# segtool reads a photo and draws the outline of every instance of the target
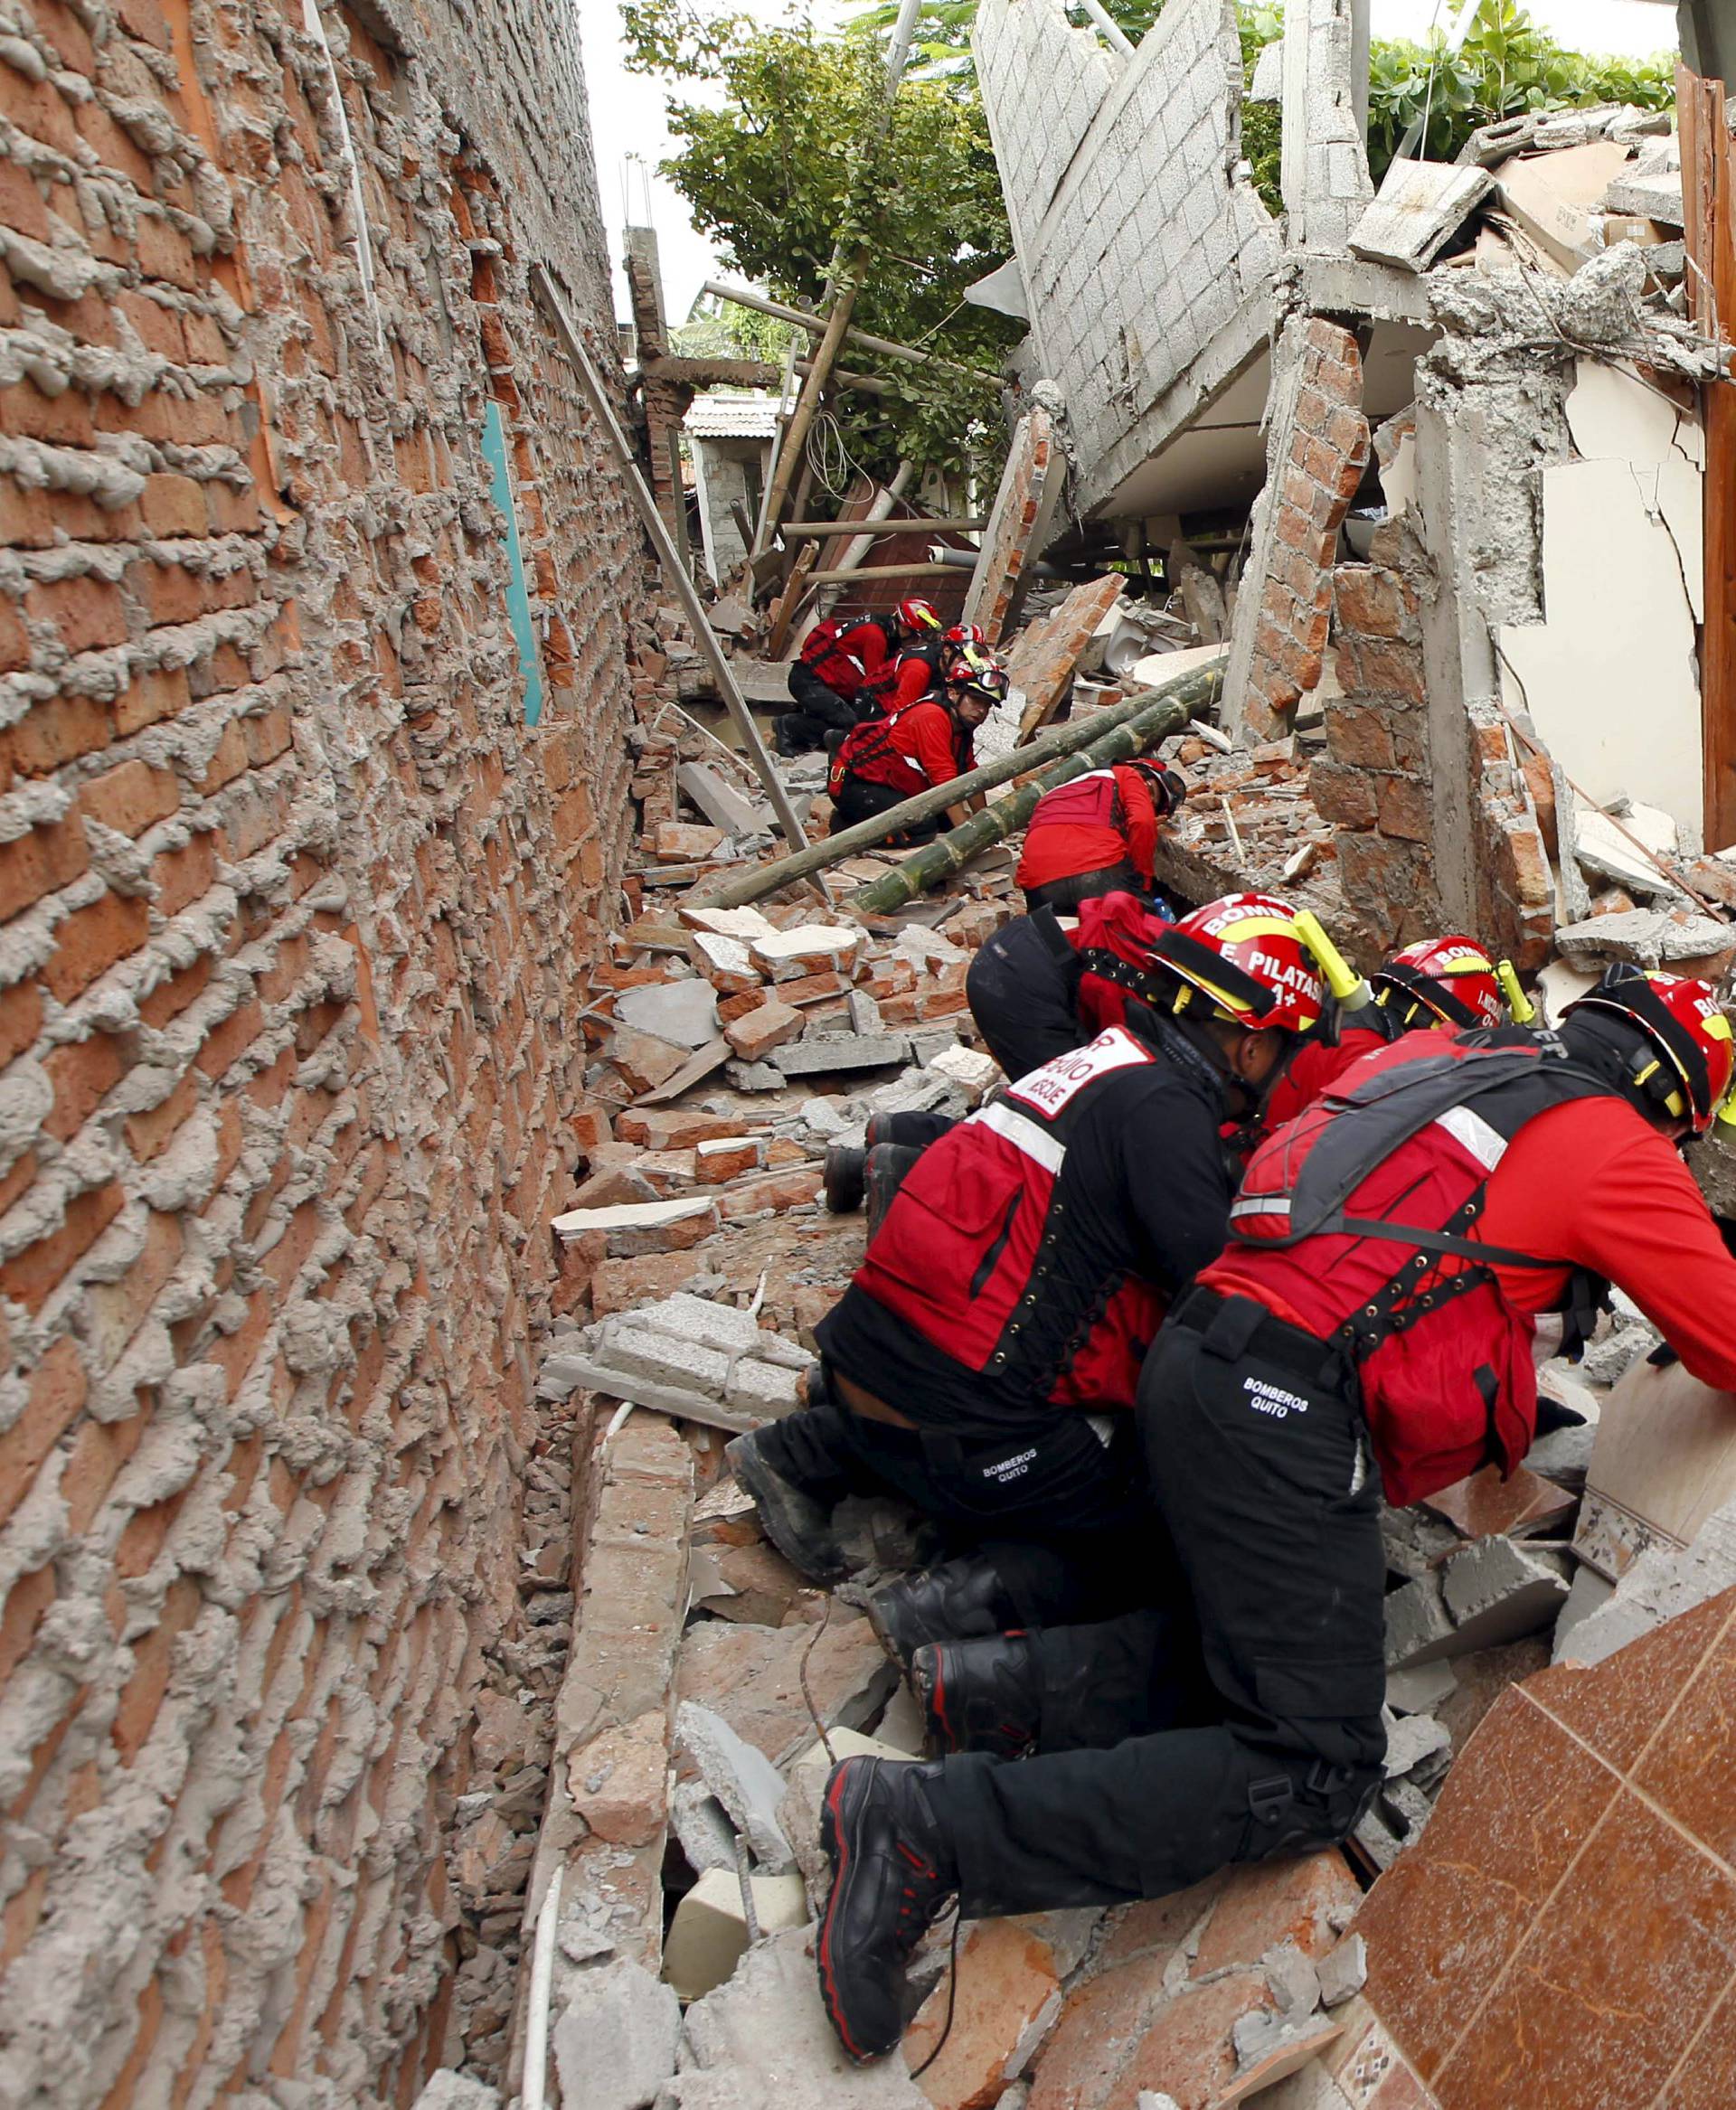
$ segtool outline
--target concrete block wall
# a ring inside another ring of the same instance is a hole
[[[1373,194],[1366,148],[1365,89],[1358,95],[1358,71],[1364,85],[1367,78],[1367,0],[1362,0],[1361,36],[1356,20],[1359,0],[1291,0],[1285,17],[1283,62],[1283,126],[1281,187],[1292,244],[1339,251]]]
[[[524,290],[531,259],[550,264],[606,359],[613,338],[571,12],[524,0],[404,15],[324,7],[322,41],[296,0],[29,0],[0,44],[0,2090],[16,2105],[406,2103],[441,2052],[464,1907],[448,1854],[478,1689],[514,1693],[524,1465],[541,1438],[531,1380],[536,1333],[565,1292],[546,1220],[565,1198],[583,1047],[571,1022],[626,852],[642,548],[570,372]],[[546,702],[533,732],[506,608],[507,558],[477,439],[490,395],[505,420]]]
[[[1231,377],[1233,361],[1209,385],[1184,378],[1257,295],[1260,312],[1245,347],[1250,356],[1267,334],[1266,291],[1281,256],[1278,231],[1249,181],[1238,175],[1241,67],[1233,0],[1170,0],[1130,61],[1120,61],[1067,25],[1061,0],[985,0],[974,37],[990,126],[1029,297],[1043,372],[1061,389],[1081,476],[1079,503],[1088,512],[1198,408],[1203,393]],[[1082,129],[1080,120],[1095,95],[1095,111]]]

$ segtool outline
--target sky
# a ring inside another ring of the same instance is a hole
[[[625,223],[643,224],[647,195],[652,223],[658,231],[666,309],[672,322],[684,321],[702,283],[717,267],[710,243],[690,225],[684,201],[653,172],[673,148],[664,118],[665,89],[655,80],[628,74],[623,64],[618,0],[576,0],[584,51],[603,216],[615,271],[617,314],[625,320],[629,311],[619,261]],[[1581,50],[1643,56],[1675,44],[1675,8],[1647,0],[1526,0],[1533,19],[1561,41]],[[1435,19],[1451,20],[1458,0],[1373,0],[1373,26],[1376,36],[1421,36]],[[860,0],[815,0],[812,13],[824,26],[836,26]],[[776,20],[788,13],[781,0],[733,0],[741,11]]]

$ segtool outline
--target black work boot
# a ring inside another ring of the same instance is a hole
[[[819,1501],[781,1474],[765,1458],[760,1446],[763,1430],[736,1436],[725,1447],[725,1458],[736,1483],[753,1501],[760,1525],[775,1548],[799,1571],[816,1580],[828,1582],[843,1579],[849,1568],[831,1523],[833,1507]]]
[[[850,1213],[861,1208],[864,1200],[867,1149],[835,1143],[828,1146],[824,1162],[823,1189],[826,1210],[834,1214]]]
[[[1040,1669],[1028,1634],[1014,1632],[988,1638],[924,1645],[914,1652],[910,1666],[911,1686],[923,1714],[930,1748],[937,1756],[976,1751],[1005,1759],[1023,1758],[1037,1746],[1043,1723]]]
[[[852,1757],[831,1770],[822,1804],[821,1842],[834,1878],[815,1946],[822,2003],[845,2052],[859,2064],[885,2054],[898,2043],[906,2026],[907,1990],[903,1971],[914,1949],[957,1889],[956,1864],[938,1806],[942,1766]]]
[[[876,1591],[866,1599],[867,1615],[887,1653],[908,1672],[916,1650],[929,1644],[996,1635],[1018,1624],[1018,1614],[1007,1597],[999,1572],[979,1555],[953,1559]]]
[[[872,1242],[905,1178],[923,1154],[920,1147],[890,1143],[874,1144],[866,1153],[864,1184],[868,1237]]]

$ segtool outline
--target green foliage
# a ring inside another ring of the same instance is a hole
[[[679,354],[693,357],[733,358],[780,364],[797,332],[794,325],[731,301],[703,297],[685,324],[670,331],[670,344]]]
[[[1012,240],[979,98],[953,80],[906,78],[882,139],[884,50],[866,29],[822,38],[806,20],[769,25],[743,14],[707,15],[685,0],[628,0],[622,9],[630,67],[681,81],[710,84],[717,107],[671,94],[667,116],[679,149],[663,169],[688,202],[696,225],[715,240],[730,267],[788,301],[819,307],[835,250],[865,256],[854,316],[856,325],[982,371],[983,381],[863,357],[891,385],[886,398],[844,397],[844,440],[856,461],[884,475],[902,452],[919,463],[959,466],[965,452],[993,453],[1000,439],[995,407],[999,360],[1022,333],[1015,322],[963,303],[963,288],[1006,258]]]
[[[1372,49],[1369,144],[1371,172],[1378,184],[1411,123],[1428,117],[1421,158],[1451,160],[1474,130],[1498,119],[1535,110],[1568,110],[1605,103],[1631,103],[1646,109],[1667,109],[1674,102],[1674,58],[1666,52],[1643,61],[1587,55],[1565,49],[1536,26],[1514,0],[1485,0],[1459,52],[1447,57],[1439,33],[1428,47],[1402,42],[1378,42]]]

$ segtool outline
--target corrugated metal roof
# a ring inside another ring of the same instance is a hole
[[[776,404],[772,398],[760,392],[750,395],[707,392],[695,397],[684,419],[684,429],[692,436],[703,438],[724,438],[769,440],[775,437],[777,427]]]

